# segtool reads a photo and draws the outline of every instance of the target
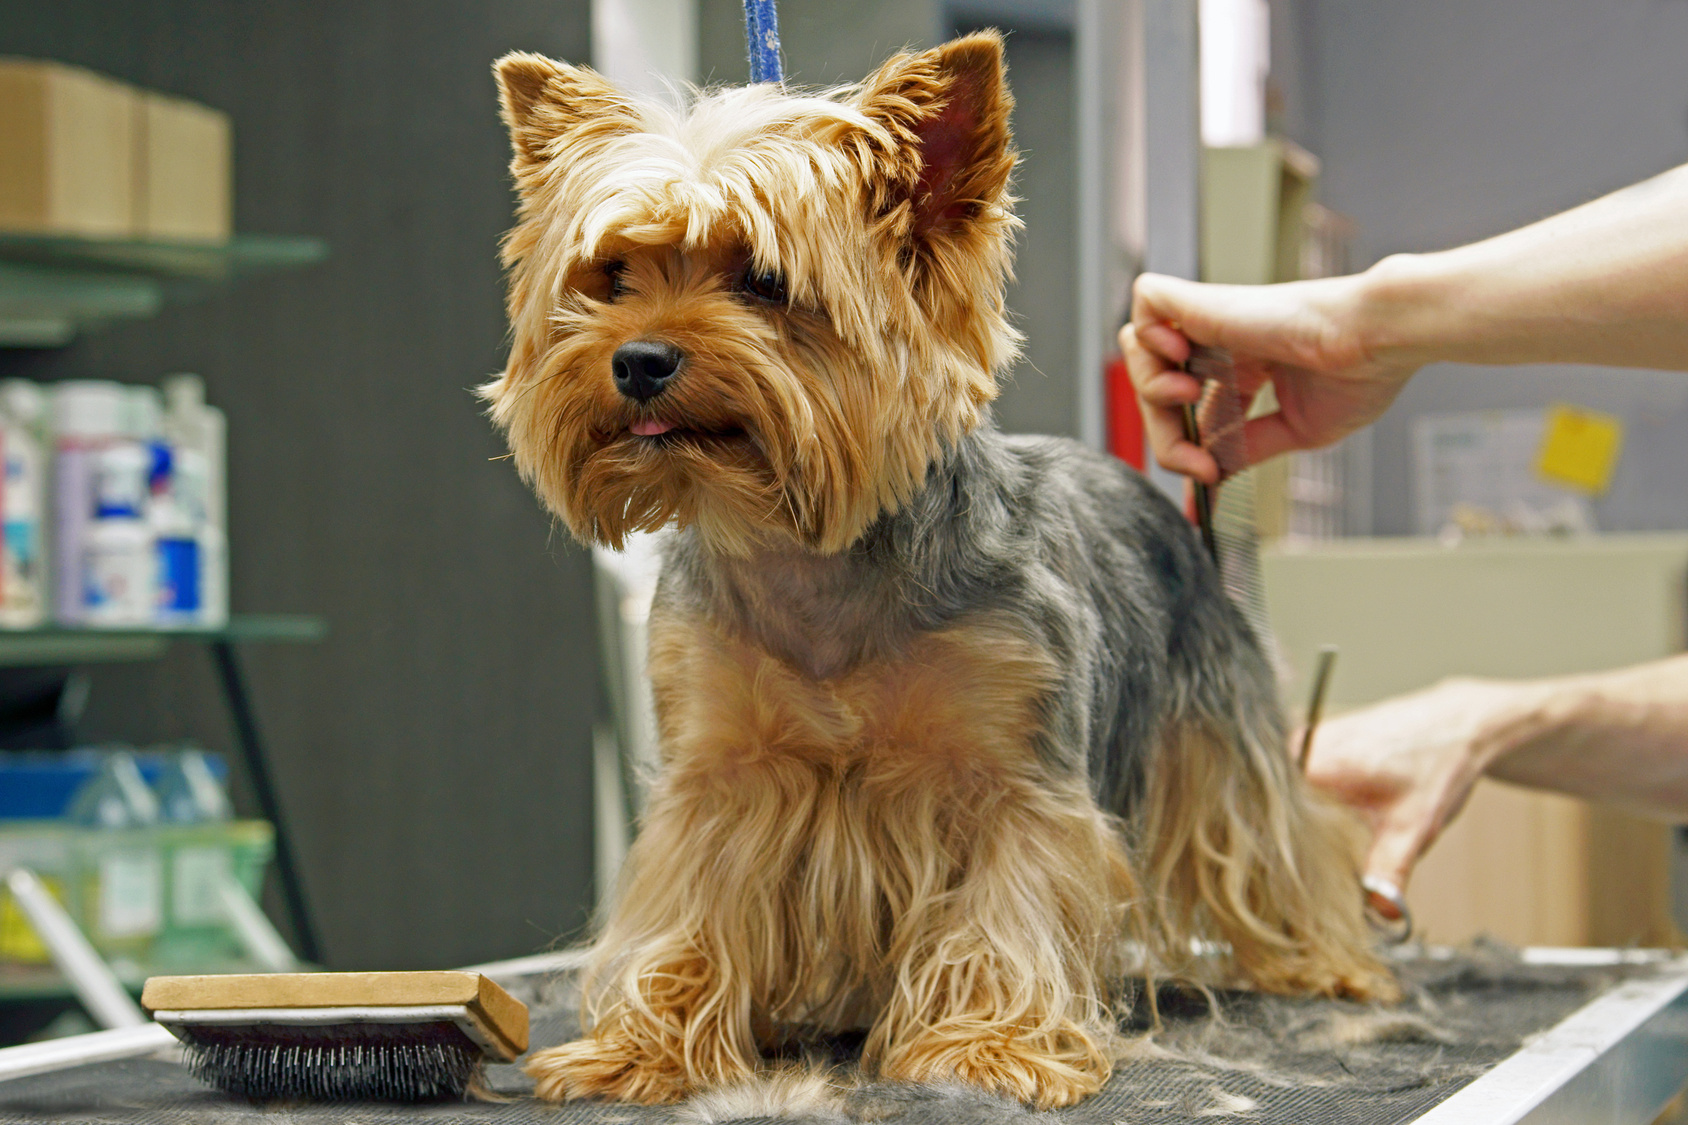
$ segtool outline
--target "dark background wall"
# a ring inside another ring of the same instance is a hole
[[[589,728],[597,693],[588,560],[543,515],[511,470],[469,390],[502,366],[504,333],[496,243],[512,212],[489,63],[518,46],[584,62],[589,45],[587,0],[336,0],[265,5],[224,0],[0,0],[0,53],[62,59],[229,111],[235,127],[237,230],[325,236],[333,256],[317,268],[246,281],[223,296],[47,352],[0,351],[0,374],[47,381],[85,376],[152,382],[170,371],[199,371],[229,417],[232,602],[235,610],[321,613],[332,631],[320,646],[250,648],[249,673],[332,967],[443,966],[531,951],[580,926],[591,898]],[[84,736],[142,742],[190,737],[227,752],[234,748],[202,649],[183,644],[158,665],[96,669]]]

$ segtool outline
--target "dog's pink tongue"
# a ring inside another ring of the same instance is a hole
[[[642,420],[631,423],[630,430],[636,436],[656,436],[667,432],[674,428],[672,423],[658,420]]]

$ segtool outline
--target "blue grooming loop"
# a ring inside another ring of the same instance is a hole
[[[774,0],[744,0],[746,30],[749,53],[750,79],[752,83],[780,83],[783,79],[777,18]]]

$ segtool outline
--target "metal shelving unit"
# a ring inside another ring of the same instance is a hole
[[[275,868],[300,954],[305,961],[321,962],[320,948],[301,883],[287,823],[270,776],[266,749],[239,655],[240,646],[250,643],[315,643],[328,634],[324,619],[307,615],[236,615],[220,628],[144,629],[105,630],[54,627],[0,632],[0,666],[57,666],[159,659],[173,643],[195,643],[207,646],[236,733],[242,765],[262,815],[274,828]]]
[[[233,615],[225,626],[217,629],[191,628],[169,629],[87,629],[54,627],[0,632],[0,667],[84,664],[150,660],[161,657],[173,642],[225,643],[254,642],[310,643],[320,640],[327,634],[326,623],[319,617],[300,615]]]

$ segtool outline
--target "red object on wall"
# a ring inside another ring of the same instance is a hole
[[[1115,355],[1106,365],[1104,379],[1107,413],[1107,439],[1109,451],[1140,471],[1144,471],[1146,463],[1143,424],[1138,402],[1123,359]]]

